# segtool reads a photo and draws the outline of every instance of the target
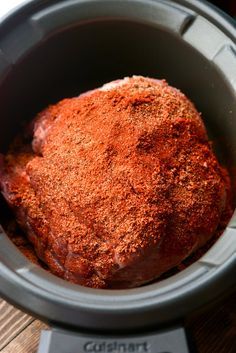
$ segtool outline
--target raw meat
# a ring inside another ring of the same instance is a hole
[[[64,100],[40,113],[33,122],[31,135],[32,145],[19,138],[4,158],[0,174],[1,192],[15,213],[17,221],[33,245],[39,258],[46,263],[53,273],[69,281],[94,288],[126,288],[135,287],[151,281],[178,264],[213,237],[227,204],[227,192],[228,175],[218,162],[212,151],[202,119],[191,102],[178,90],[169,86],[166,82],[136,76],[113,82],[79,97]]]

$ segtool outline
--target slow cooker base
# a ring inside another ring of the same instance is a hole
[[[97,352],[124,353],[129,352],[146,353],[144,352],[153,353],[183,353],[194,352],[193,347],[190,347],[188,342],[185,330],[180,327],[175,327],[166,331],[161,331],[144,335],[140,334],[127,336],[114,336],[90,335],[75,333],[69,331],[57,329],[45,330],[42,331],[38,353],[65,353],[69,352],[90,353]]]

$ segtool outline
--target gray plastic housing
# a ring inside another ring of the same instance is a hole
[[[100,335],[79,334],[76,332],[71,332],[55,329],[42,331],[41,336],[38,353],[70,353],[74,352],[83,353],[93,353],[97,352],[116,353],[134,352],[141,353],[186,353],[190,352],[193,353],[193,350],[189,351],[186,334],[183,328],[175,327],[176,328],[171,328],[166,332],[160,331],[157,335],[157,333],[140,334],[136,335],[115,336],[109,335],[105,337]]]
[[[179,88],[191,98],[202,113],[220,159],[230,169],[233,185],[236,185],[236,111],[236,30],[232,20],[203,1],[187,0],[118,0],[68,0],[54,1],[30,0],[0,22],[0,98],[1,114],[0,151],[4,152],[12,139],[26,120],[30,120],[42,108],[67,96],[74,96],[111,80],[135,74],[166,79],[170,84]],[[163,326],[180,319],[205,305],[213,302],[233,288],[236,281],[236,218],[235,215],[220,240],[199,261],[180,273],[160,282],[129,290],[98,290],[86,288],[68,283],[50,274],[28,261],[9,240],[4,230],[0,230],[0,292],[3,297],[22,309],[54,325],[83,330],[122,332]],[[5,206],[2,202],[0,215],[4,218]]]

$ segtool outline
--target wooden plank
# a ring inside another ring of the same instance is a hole
[[[220,303],[204,313],[200,315],[193,320],[193,318],[189,324],[189,326],[192,332],[194,338],[197,344],[198,350],[201,353],[236,353],[236,293],[234,293],[224,301]]]
[[[2,349],[20,333],[26,327],[31,323],[34,319],[26,314],[15,308],[4,301],[0,299],[0,350]]]
[[[38,348],[39,338],[41,330],[47,328],[46,324],[44,324],[37,320],[35,320],[26,328],[0,352],[3,353],[36,353]]]

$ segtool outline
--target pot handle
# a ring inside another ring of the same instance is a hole
[[[38,353],[98,353],[127,353],[131,352],[136,353],[192,353],[196,351],[189,343],[185,329],[182,327],[174,327],[168,330],[155,332],[145,334],[141,333],[132,335],[102,335],[84,334],[77,332],[63,330],[54,328],[50,330],[42,330],[41,335]]]

